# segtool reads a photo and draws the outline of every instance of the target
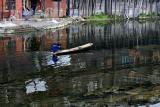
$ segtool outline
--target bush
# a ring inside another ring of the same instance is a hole
[[[146,14],[148,13],[141,13],[137,16],[140,18],[147,17],[151,17],[158,16],[156,12],[149,12],[151,13]]]
[[[90,19],[95,20],[98,19],[96,20],[100,19],[103,20],[109,18],[109,16],[103,13],[97,13],[99,14],[92,15],[89,17],[87,18]]]

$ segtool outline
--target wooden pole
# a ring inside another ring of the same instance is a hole
[[[42,4],[43,12],[45,12],[45,0],[42,0]]]
[[[3,0],[2,1],[2,15],[1,16],[3,21],[3,10],[4,12],[3,8],[4,8],[3,4]]]
[[[24,0],[23,1],[23,9],[26,10],[25,6],[26,4],[25,5],[26,1]]]
[[[67,16],[71,15],[70,14],[70,0],[67,0]]]
[[[58,1],[58,18],[60,15],[60,1]]]
[[[9,3],[9,19],[11,16],[11,1],[10,0],[8,1]]]
[[[107,0],[105,0],[104,6],[105,4],[105,11],[104,9],[106,15],[107,13]]]

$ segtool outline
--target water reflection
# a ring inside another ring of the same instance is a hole
[[[26,88],[26,92],[27,94],[36,92],[47,91],[47,89],[48,85],[47,87],[45,80],[44,82],[41,78],[37,78],[35,79],[31,79],[25,82]]]
[[[21,36],[13,36],[1,37],[0,40],[1,47],[0,48],[0,54],[7,53],[12,51],[12,53],[16,52],[16,53],[20,52],[29,51],[40,51],[38,50],[45,51],[43,50],[48,51],[53,43],[59,42],[61,44],[62,48],[62,49],[74,47],[90,42],[94,42],[96,49],[100,49],[105,48],[109,49],[118,48],[131,48],[140,46],[151,45],[159,45],[160,43],[160,39],[159,35],[160,33],[159,29],[160,29],[159,25],[160,21],[150,22],[146,22],[128,21],[130,22],[112,23],[110,24],[106,22],[104,22],[96,24],[88,24],[84,23],[77,25],[73,25],[67,28],[56,31],[37,32],[33,32],[32,34]]]
[[[71,56],[69,55],[55,56],[57,55],[48,54],[48,56],[47,54],[45,58],[43,58],[43,61],[42,66],[52,66],[56,68],[58,67],[62,67],[71,65]]]
[[[97,24],[89,23],[82,23],[78,25],[73,25],[57,31],[36,32],[26,36],[5,36],[0,39],[0,104],[3,106],[8,106],[13,105],[23,107],[23,106],[40,107],[48,106],[55,107],[83,107],[123,106],[124,107],[133,105],[136,106],[143,106],[148,105],[155,106],[159,106],[160,98],[160,64],[160,40],[159,21],[151,22],[136,22],[132,21],[130,22]],[[54,57],[50,51],[51,44],[58,42],[62,45],[62,49],[70,48],[90,42],[94,42],[94,46],[91,50],[79,53]]]
[[[153,104],[149,106],[151,107],[159,107],[160,105],[160,103],[156,104]],[[143,106],[138,106],[141,107],[145,107],[150,105],[145,105]]]

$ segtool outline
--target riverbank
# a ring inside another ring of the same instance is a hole
[[[160,16],[156,14],[140,14],[136,17],[126,17],[119,15],[107,15],[103,13],[99,14],[93,15],[85,17],[84,17],[86,21],[115,21],[130,20],[159,20],[160,18]]]
[[[34,19],[26,20],[28,21],[23,20],[13,21],[6,21],[0,22],[0,34],[16,34],[23,33],[21,34],[28,32],[41,31],[51,29],[57,29],[62,28],[66,26],[74,23],[83,22],[87,22],[98,23],[103,21],[107,21],[109,23],[100,23],[105,25],[114,21],[119,22],[126,20],[140,20],[138,21],[145,20],[153,20],[158,19],[159,21],[159,17],[153,17],[149,18],[147,17],[132,19],[134,18],[125,18],[121,16],[111,16],[103,14],[98,14],[100,15],[95,15],[87,17],[75,17],[61,18],[43,19],[38,18]]]
[[[8,21],[0,22],[0,33],[3,34],[10,34],[26,32],[31,31],[38,31],[50,29],[55,29],[62,28],[70,24],[79,22],[86,21],[81,17],[71,17],[67,18],[62,18],[46,19],[31,19],[26,21],[22,20],[16,21]]]

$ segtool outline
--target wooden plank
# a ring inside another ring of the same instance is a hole
[[[88,43],[74,48],[69,49],[61,50],[52,54],[56,55],[59,55],[71,53],[77,52],[88,49],[93,46],[93,43]]]

